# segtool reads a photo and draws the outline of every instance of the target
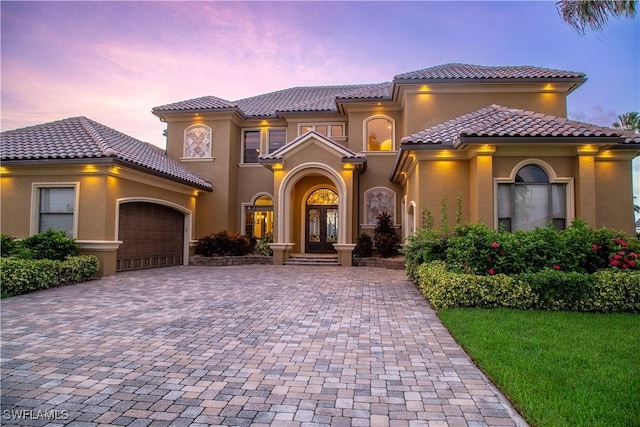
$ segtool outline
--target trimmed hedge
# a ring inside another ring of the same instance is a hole
[[[38,290],[90,280],[97,272],[99,268],[99,262],[96,256],[72,256],[63,261],[43,259],[38,260],[13,258],[0,258],[0,283],[2,284],[1,297],[4,298]]]
[[[463,274],[447,271],[445,262],[439,261],[423,264],[417,269],[418,283],[421,292],[437,310],[458,307],[474,307],[493,308],[498,307],[521,308],[529,308],[537,302],[537,297],[530,285],[503,274],[497,274],[493,276],[482,276],[470,274]]]
[[[472,307],[489,308],[502,307],[526,309],[561,310],[593,311],[598,312],[640,312],[640,271],[604,270],[592,274],[580,273],[569,273],[553,270],[545,270],[513,276],[498,274],[487,276],[459,273],[447,270],[445,262],[435,261],[421,265],[417,270],[418,284],[421,292],[437,310],[458,307]]]

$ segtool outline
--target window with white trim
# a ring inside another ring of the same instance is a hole
[[[199,125],[193,125],[185,129],[184,148],[184,158],[211,158],[211,149],[212,131],[208,126],[197,124]]]
[[[512,183],[498,183],[497,189],[498,213],[498,225],[509,231],[522,230],[526,231],[538,227],[544,227],[551,223],[557,230],[566,228],[569,217],[567,210],[567,184],[550,182],[549,176],[542,167],[532,164],[526,164],[518,170]]]
[[[32,208],[34,209],[32,231],[33,234],[43,232],[51,229],[65,232],[66,236],[71,238],[75,238],[77,206],[77,190],[78,186],[75,182],[71,184],[34,184],[33,191],[33,199]]]
[[[392,119],[386,116],[373,116],[365,120],[364,125],[365,146],[364,151],[392,151],[395,149],[394,134],[394,123]]]
[[[322,135],[327,137],[334,138],[341,138],[345,137],[345,127],[344,123],[319,123],[315,124],[301,124],[299,128],[299,135],[305,134],[307,131],[313,130]]]

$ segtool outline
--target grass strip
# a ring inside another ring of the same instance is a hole
[[[500,309],[450,309],[441,311],[437,314],[455,338],[485,373],[509,398],[530,424],[536,426],[625,426],[640,426],[640,314],[613,314],[533,311]]]

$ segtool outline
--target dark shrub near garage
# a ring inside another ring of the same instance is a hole
[[[221,256],[241,256],[253,253],[256,245],[256,240],[237,233],[230,234],[226,231],[220,231],[222,232],[212,233],[199,239],[195,250],[195,254],[209,257],[214,255]]]

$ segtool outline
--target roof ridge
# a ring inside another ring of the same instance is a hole
[[[96,144],[102,153],[107,157],[116,157],[118,152],[110,146],[105,139],[95,127],[93,124],[93,121],[84,116],[80,116],[77,118],[84,130],[85,130]]]
[[[296,86],[280,89],[273,91],[259,94],[243,98],[238,99],[232,102],[237,102],[244,101],[267,96],[272,95],[299,90],[322,89],[352,88],[362,89],[363,87],[375,85],[381,83],[367,83],[369,84],[364,84],[324,85],[320,85]]]

